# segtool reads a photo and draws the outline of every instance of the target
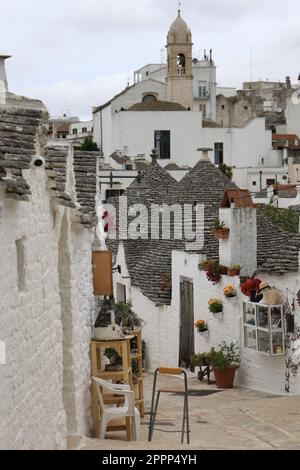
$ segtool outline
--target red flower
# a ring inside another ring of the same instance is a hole
[[[261,282],[259,279],[255,278],[256,279],[249,279],[244,283],[240,286],[240,288],[243,294],[249,297],[251,296],[251,293],[253,290],[258,291],[260,286]]]

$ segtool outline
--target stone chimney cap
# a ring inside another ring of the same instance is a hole
[[[197,149],[197,151],[202,151],[202,154],[200,158],[200,161],[209,161],[208,153],[209,151],[213,151],[213,149],[212,148],[204,147],[202,148]]]
[[[0,59],[7,59],[13,57],[10,55],[0,54]]]
[[[215,150],[213,148],[205,147],[200,147],[202,148],[198,148],[197,151],[207,152]]]

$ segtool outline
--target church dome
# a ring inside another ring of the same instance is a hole
[[[185,42],[187,41],[190,34],[190,30],[188,26],[184,20],[182,19],[180,10],[178,10],[178,15],[174,22],[171,25],[169,32],[169,39],[173,38],[174,42]]]

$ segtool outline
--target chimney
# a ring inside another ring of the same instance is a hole
[[[204,148],[199,148],[196,150],[202,152],[202,155],[200,157],[200,161],[209,161],[208,151],[209,153],[209,151],[213,151],[213,149],[212,148],[202,147]]]
[[[0,55],[0,105],[5,105],[6,101],[6,94],[8,90],[7,76],[6,73],[5,64],[5,60],[11,57],[12,56],[6,55]]]
[[[230,229],[229,238],[224,240],[219,240],[219,252],[220,264],[227,266],[234,264],[238,264],[241,265],[241,275],[246,276],[251,276],[257,270],[257,232],[256,209],[252,207],[245,207],[237,208],[231,207],[229,208],[221,208],[219,211],[219,219],[225,223],[225,227]]]
[[[292,88],[291,83],[291,79],[289,75],[288,77],[287,75],[286,80],[287,89],[291,89]]]

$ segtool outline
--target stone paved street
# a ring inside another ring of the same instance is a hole
[[[101,442],[96,439],[84,438],[80,440],[73,438],[70,442],[70,447],[89,450],[96,449],[218,449],[300,449],[300,396],[278,396],[241,389],[218,391],[214,385],[209,385],[205,382],[201,384],[195,376],[190,376],[189,381],[189,387],[193,390],[217,392],[206,396],[191,396],[189,400],[191,428],[191,445],[180,445],[180,434],[155,431],[152,443],[147,442],[149,414],[145,415],[141,425],[141,440],[137,442],[125,442],[124,437],[125,433],[114,433],[109,435],[110,439]],[[181,396],[162,394],[160,408],[157,419],[161,430],[180,430],[182,400]],[[145,382],[146,413],[149,413],[151,395],[152,375],[146,373]],[[162,382],[166,387],[175,382],[165,378]],[[174,384],[179,384],[177,379]]]

